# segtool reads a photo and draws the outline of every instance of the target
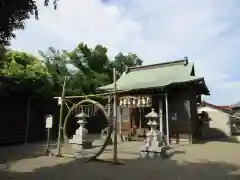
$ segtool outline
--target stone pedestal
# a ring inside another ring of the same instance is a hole
[[[81,119],[77,122],[80,125],[78,129],[76,131],[74,136],[73,134],[73,140],[72,138],[69,142],[71,145],[73,149],[73,150],[77,152],[82,150],[83,149],[87,149],[92,148],[92,140],[88,140],[86,136],[88,133],[87,129],[84,128],[84,126],[86,123],[87,122]]]
[[[144,144],[140,149],[140,154],[142,158],[146,158],[148,157],[152,159],[153,159],[158,156],[162,157],[162,158],[166,157],[166,152],[167,148],[165,145],[161,145],[161,138],[162,138],[160,133],[156,130],[157,125],[156,121],[149,121],[148,124],[150,127],[151,128],[149,132],[147,133],[147,137],[145,141],[144,140]]]

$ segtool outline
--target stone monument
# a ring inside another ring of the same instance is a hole
[[[154,110],[153,108],[152,111],[148,114],[145,117],[149,120],[147,124],[150,128],[150,131],[147,133],[146,138],[144,141],[144,144],[142,148],[141,146],[140,153],[141,157],[144,158],[149,157],[152,159],[153,159],[157,156],[159,156],[163,157],[166,155],[166,151],[167,149],[165,145],[161,145],[160,143],[162,140],[160,139],[164,137],[162,135],[157,129],[157,120],[159,116]]]
[[[79,128],[76,130],[75,134],[71,140],[69,140],[69,142],[72,146],[73,149],[77,151],[81,151],[82,149],[91,148],[92,146],[92,140],[87,140],[86,134],[87,135],[88,133],[87,128],[86,130],[85,125],[87,123],[86,118],[90,117],[82,111],[84,110],[82,110],[81,113],[76,115],[75,117],[76,117],[78,121],[76,122],[79,124]]]

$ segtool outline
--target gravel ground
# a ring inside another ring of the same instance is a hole
[[[165,160],[159,159],[152,160],[146,159],[139,159],[139,149],[142,143],[138,142],[125,142],[118,145],[119,149],[118,157],[125,164],[117,165],[112,165],[111,163],[103,162],[93,162],[85,163],[83,160],[63,157],[59,158],[53,156],[49,157],[41,155],[44,151],[44,145],[32,144],[0,148],[0,180],[80,180],[78,179],[89,180],[95,179],[104,180],[162,180],[216,180],[240,180],[240,144],[224,142],[211,142],[202,144],[178,146],[174,146],[172,150],[169,151],[170,158]],[[100,157],[99,159],[110,160],[112,156],[112,148],[110,145],[105,152]]]

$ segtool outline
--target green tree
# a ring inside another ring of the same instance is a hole
[[[122,73],[126,71],[127,67],[130,67],[141,66],[143,62],[144,61],[140,59],[137,55],[133,53],[129,53],[126,55],[125,56],[122,52],[118,53],[115,57],[113,62],[112,63],[112,67],[116,68],[117,76],[118,77],[120,77]]]
[[[7,50],[1,58],[0,61],[0,80],[1,84],[0,89],[2,93],[20,93],[43,94],[47,94],[51,92],[52,84],[51,75],[48,73],[47,68],[44,67],[42,62],[38,59],[32,55],[21,52]]]
[[[66,74],[69,78],[67,85],[66,93],[70,95],[79,94],[84,94],[95,93],[96,88],[100,86],[112,83],[113,79],[113,68],[116,68],[118,77],[126,70],[126,67],[135,66],[141,65],[143,61],[135,54],[131,53],[125,55],[122,53],[120,53],[112,60],[109,59],[107,53],[107,48],[101,45],[97,45],[93,48],[88,47],[87,44],[81,43],[75,48],[71,51],[58,51],[53,48],[49,48],[47,52],[40,51],[40,53],[44,59],[45,64],[48,69],[48,72],[52,75],[54,83],[54,91],[58,94],[60,94],[61,89],[63,82],[63,78]]]
[[[0,3],[0,45],[8,46],[10,44],[10,40],[15,37],[14,31],[20,29],[24,29],[25,21],[33,16],[37,19],[38,19],[38,8],[36,4],[35,0],[1,0]],[[56,9],[58,0],[52,0],[54,8]],[[49,0],[43,0],[44,5],[47,6],[49,5]]]
[[[46,52],[40,51],[39,52],[39,53],[43,59],[43,61],[48,72],[51,76],[53,81],[53,91],[52,91],[54,95],[58,95],[61,93],[62,87],[64,80],[64,76],[71,76],[71,74],[69,69],[67,66],[68,62],[67,60],[67,56],[61,51],[54,49],[56,48],[51,47],[50,46]]]
[[[108,73],[109,69],[109,60],[107,54],[107,48],[104,47],[100,45],[98,45],[93,49],[89,48],[86,44],[82,43],[80,43],[73,51],[67,52],[65,51],[64,53],[68,60],[68,61],[71,65],[70,67],[76,71],[72,74],[72,75],[69,81],[72,93],[80,93],[85,94],[94,93],[96,88],[97,87],[102,85],[109,81]]]

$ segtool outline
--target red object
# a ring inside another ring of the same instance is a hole
[[[205,101],[202,101],[203,105],[204,103],[212,106],[219,109],[227,110],[231,110],[231,106],[224,105],[220,105],[222,106],[212,104]]]

